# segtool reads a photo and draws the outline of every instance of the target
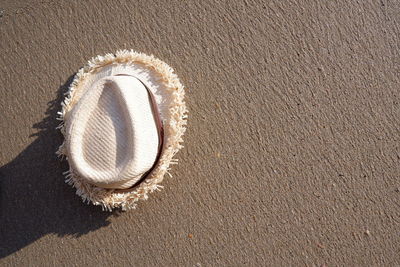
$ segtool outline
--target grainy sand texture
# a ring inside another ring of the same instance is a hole
[[[0,0],[0,266],[400,266],[400,2],[384,0],[346,1],[207,1],[162,1],[30,0],[18,1]],[[62,173],[68,169],[67,163],[56,158],[55,152],[63,140],[55,121],[63,95],[77,70],[91,57],[119,49],[132,49],[157,56],[173,67],[186,87],[189,118],[184,148],[177,156],[179,163],[172,170],[173,178],[165,178],[163,190],[140,202],[137,209],[129,212],[104,212],[98,207],[86,205],[64,181]]]

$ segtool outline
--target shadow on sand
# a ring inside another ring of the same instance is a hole
[[[103,212],[100,207],[83,204],[80,198],[75,195],[75,190],[64,183],[62,172],[68,169],[66,161],[62,161],[56,157],[55,152],[62,141],[62,134],[54,128],[60,123],[56,120],[57,114],[61,107],[60,103],[68,86],[72,81],[72,75],[65,84],[59,88],[57,98],[49,103],[44,120],[32,126],[37,130],[37,139],[23,151],[13,160],[0,168],[0,258],[6,257],[42,237],[48,234],[80,236],[105,226],[109,225],[108,217],[117,215],[116,213]]]

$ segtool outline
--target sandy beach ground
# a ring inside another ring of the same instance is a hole
[[[7,1],[1,0],[0,8],[0,266],[339,266],[400,266],[400,2],[387,0],[343,1],[182,1],[178,0],[164,1],[76,1]],[[66,163],[57,159],[55,153],[62,140],[55,120],[62,96],[76,71],[91,57],[125,48],[152,54],[172,65],[187,89],[187,102],[190,114],[184,149],[178,154],[179,162],[172,170],[173,178],[167,178],[163,184],[165,188],[130,212],[102,212],[100,208],[83,204],[72,189],[63,182],[62,172],[67,169]]]

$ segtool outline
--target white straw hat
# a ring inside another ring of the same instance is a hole
[[[132,51],[123,50],[113,54],[95,57],[77,73],[62,104],[62,109],[59,113],[61,122],[60,129],[66,139],[57,152],[58,155],[65,155],[71,168],[66,173],[66,181],[77,189],[77,194],[89,203],[99,205],[108,210],[119,207],[125,209],[134,208],[138,199],[147,199],[148,193],[161,188],[159,184],[169,169],[169,165],[178,162],[172,158],[180,149],[186,123],[187,111],[184,100],[184,88],[171,68],[165,63],[154,57]]]

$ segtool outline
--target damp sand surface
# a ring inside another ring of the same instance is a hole
[[[0,1],[0,143],[0,265],[5,266],[96,266],[374,266],[400,266],[400,148],[399,37],[400,5],[394,1],[228,1],[76,1],[4,1]],[[187,103],[190,113],[184,149],[178,154],[179,162],[172,170],[173,177],[163,181],[164,189],[143,202],[133,212],[102,212],[100,208],[84,204],[64,182],[62,172],[67,170],[66,162],[57,159],[54,154],[62,140],[61,134],[54,129],[62,95],[77,70],[91,57],[125,48],[133,49],[155,55],[172,66],[187,88]]]

